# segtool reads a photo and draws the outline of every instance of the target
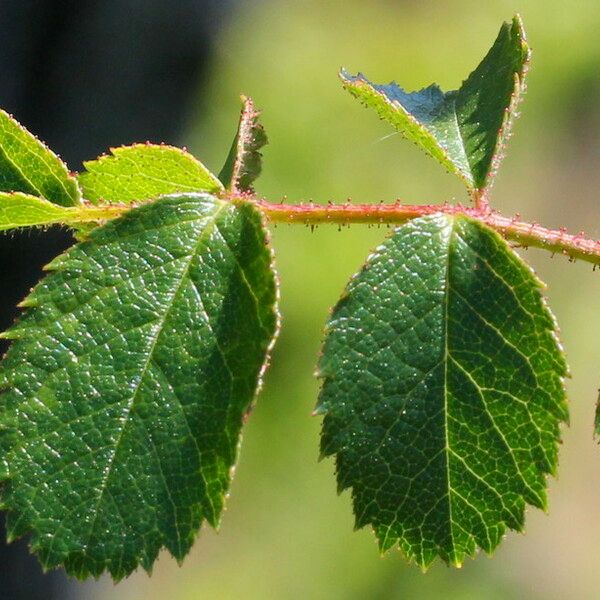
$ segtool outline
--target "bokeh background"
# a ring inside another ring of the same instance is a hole
[[[596,1],[520,0],[505,1],[363,0],[150,1],[53,2],[1,2],[0,29],[21,42],[0,48],[0,63],[9,75],[0,80],[0,101],[76,167],[108,146],[145,139],[183,144],[218,173],[236,126],[240,92],[252,96],[261,109],[271,144],[264,150],[264,174],[256,185],[258,193],[273,201],[330,200],[432,202],[468,200],[458,181],[397,135],[343,91],[335,76],[340,66],[363,71],[374,81],[396,80],[409,90],[437,81],[445,89],[456,88],[490,48],[501,22],[521,12],[534,54],[527,95],[492,196],[495,208],[555,227],[564,226],[600,239],[600,3]],[[510,532],[491,560],[482,554],[458,571],[436,563],[425,576],[394,550],[381,558],[370,530],[354,531],[349,494],[336,495],[333,461],[318,462],[319,419],[310,416],[319,389],[313,373],[324,321],[346,282],[388,230],[355,226],[349,229],[279,226],[272,231],[281,285],[283,327],[261,397],[245,430],[241,456],[220,533],[205,528],[182,566],[163,553],[150,578],[142,571],[115,586],[108,578],[81,583],[68,581],[60,571],[38,581],[21,543],[0,552],[0,598],[62,598],[95,600],[290,599],[436,599],[461,600],[599,598],[600,583],[600,449],[592,437],[593,414],[599,387],[600,337],[600,276],[587,265],[529,250],[522,253],[548,284],[548,297],[559,322],[573,376],[567,381],[572,423],[565,431],[558,478],[550,481],[550,513],[529,509],[525,536]],[[69,241],[65,232],[4,238],[0,243],[0,288],[5,322],[12,317],[12,305],[35,279],[39,265]]]

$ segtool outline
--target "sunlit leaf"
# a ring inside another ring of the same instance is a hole
[[[479,547],[490,553],[499,543],[507,528],[522,530],[525,504],[546,508],[546,474],[556,472],[559,424],[568,418],[562,381],[567,368],[555,335],[555,323],[540,294],[541,283],[499,235],[467,217],[438,215],[417,219],[399,228],[369,259],[365,267],[351,281],[329,322],[319,374],[324,380],[317,411],[325,414],[322,436],[322,454],[336,456],[339,489],[352,488],[357,527],[372,525],[383,551],[397,544],[408,556],[425,569],[436,556],[458,566]]]
[[[516,16],[511,23],[504,23],[494,44],[484,59],[458,90],[445,93],[435,84],[417,92],[406,92],[394,82],[387,85],[372,84],[361,73],[354,77],[342,70],[341,77],[346,89],[368,106],[374,108],[382,118],[436,159],[449,171],[458,175],[472,192],[488,187],[501,159],[503,146],[510,132],[511,123],[519,97],[524,88],[524,79],[530,54],[520,19]]]
[[[193,192],[206,192],[213,193],[222,189],[221,183],[206,167],[185,150],[166,145],[136,144],[111,149],[111,154],[83,163],[86,170],[78,176],[85,198],[92,202],[113,202],[128,203],[146,200],[169,194]]]
[[[113,218],[119,214],[114,207],[95,207],[83,204],[71,207],[63,207],[52,203],[44,199],[17,192],[8,193],[0,192],[0,232],[23,227],[63,224],[76,227],[87,227],[89,223],[103,220]]]
[[[260,215],[249,203],[224,202],[208,195],[183,195],[164,198],[128,212],[125,216],[91,232],[88,239],[49,264],[50,274],[26,297],[22,319],[3,336],[14,341],[1,366],[0,444],[6,480],[2,493],[3,506],[9,511],[7,525],[10,539],[31,532],[31,545],[46,568],[63,564],[69,573],[83,578],[107,570],[118,580],[140,565],[149,570],[163,546],[181,560],[189,550],[203,521],[218,526],[237,455],[242,423],[252,403],[276,330],[276,284]]]
[[[63,206],[77,205],[82,197],[75,177],[70,174],[65,164],[49,149],[8,114],[0,109],[0,192],[19,192],[44,198],[53,203]]]

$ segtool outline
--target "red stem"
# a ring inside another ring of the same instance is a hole
[[[532,246],[568,256],[572,260],[579,259],[600,266],[600,241],[585,238],[583,232],[576,235],[569,234],[564,230],[551,230],[534,223],[527,223],[514,218],[505,217],[494,211],[490,211],[485,201],[475,208],[458,205],[404,205],[399,203],[391,204],[339,204],[317,205],[312,203],[295,205],[270,203],[259,199],[257,205],[272,223],[299,223],[309,225],[328,223],[347,225],[354,223],[371,224],[399,224],[418,217],[439,213],[451,215],[464,215],[481,222],[500,233],[507,239],[515,242],[524,247]]]

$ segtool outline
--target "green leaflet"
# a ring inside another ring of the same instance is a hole
[[[330,319],[319,369],[324,380],[317,411],[325,414],[322,435],[322,455],[335,454],[339,489],[352,488],[357,528],[371,523],[383,552],[398,543],[407,556],[425,569],[436,556],[458,566],[479,547],[490,553],[499,543],[507,527],[522,530],[525,504],[546,508],[546,473],[555,473],[560,423],[568,418],[562,382],[567,368],[555,334],[555,323],[541,296],[539,281],[499,235],[467,217],[437,215],[419,218],[397,229],[352,280]]]
[[[255,107],[251,99],[242,95],[242,109],[237,132],[224,166],[219,175],[221,181],[231,192],[243,192],[252,191],[252,185],[260,174],[262,167],[262,156],[259,150],[267,144],[267,138],[263,127],[259,121],[260,112]]]
[[[0,192],[19,192],[42,197],[53,203],[63,206],[77,205],[82,197],[76,180],[69,172],[66,166],[59,157],[55,154],[4,111],[0,109]]]
[[[111,149],[111,154],[84,163],[86,171],[78,175],[85,199],[95,203],[102,201],[109,202],[131,203],[155,198],[162,195],[191,192],[203,192],[216,193],[222,189],[221,183],[206,167],[185,150],[166,145],[136,144]]]
[[[0,231],[4,231],[27,226],[41,226],[57,224],[76,225],[116,217],[115,207],[94,207],[82,204],[75,207],[63,207],[52,203],[44,199],[17,192],[8,193],[0,192]]]
[[[370,83],[361,73],[354,77],[343,70],[340,75],[346,89],[368,106],[373,107],[382,118],[436,159],[449,171],[456,174],[464,181],[471,192],[488,188],[500,161],[503,147],[509,135],[511,123],[519,97],[524,88],[524,80],[530,54],[520,18],[515,16],[512,23],[504,23],[494,44],[484,59],[458,90],[445,93],[435,84],[420,91],[407,93],[394,82],[386,86]]]
[[[18,323],[3,336],[15,340],[2,363],[0,428],[6,481],[2,495],[3,506],[9,511],[7,525],[10,539],[32,532],[32,547],[46,568],[64,564],[68,572],[81,578],[107,570],[118,580],[140,565],[149,570],[163,545],[180,561],[187,553],[203,520],[217,527],[236,458],[243,419],[251,406],[277,328],[276,283],[260,213],[250,203],[222,201],[208,195],[169,196],[137,208],[91,232],[89,238],[49,264],[50,273],[22,304],[28,308]]]
[[[0,231],[28,226],[47,225],[65,222],[78,213],[78,209],[74,207],[63,207],[52,203],[44,199],[17,192],[10,193],[0,192]]]

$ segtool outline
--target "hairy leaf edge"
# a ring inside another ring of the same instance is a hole
[[[136,203],[143,203],[154,200],[160,197],[172,195],[178,195],[192,193],[206,193],[215,195],[224,190],[223,186],[220,180],[197,158],[185,149],[163,143],[157,144],[146,142],[110,147],[108,151],[94,159],[88,160],[83,162],[84,170],[77,174],[77,179],[83,191],[85,191],[85,182],[89,176],[94,176],[96,168],[108,162],[117,161],[122,157],[118,156],[124,151],[138,148],[143,149],[148,147],[153,148],[173,151],[198,165],[206,174],[207,178],[211,180],[213,187],[205,190],[193,190],[189,189],[170,192],[169,194],[164,194],[151,198],[141,198],[135,201],[128,201],[127,204],[136,205]],[[102,199],[92,200],[87,200],[94,205],[119,204],[122,202]],[[145,172],[140,174],[145,177]]]
[[[565,356],[564,348],[560,340],[560,330],[556,317],[550,308],[547,298],[544,293],[547,289],[547,285],[539,277],[531,265],[521,257],[515,249],[509,245],[499,233],[487,226],[465,215],[444,215],[450,219],[462,219],[473,222],[484,228],[496,238],[498,242],[504,244],[508,252],[516,258],[522,266],[528,270],[538,290],[542,308],[551,321],[552,325],[550,332],[557,349],[563,359],[565,371],[561,379],[563,394],[563,403],[564,414],[557,425],[570,426],[570,421],[568,411],[568,400],[565,393],[565,379],[571,376]],[[371,261],[379,257],[385,250],[382,242],[372,251],[368,255],[365,261],[358,270],[354,272],[335,305],[329,311],[327,321],[322,333],[322,341],[318,355],[318,360],[314,375],[319,381],[324,382],[328,377],[321,371],[321,360],[324,350],[324,343],[331,330],[330,324],[331,318],[339,301],[346,297],[349,284],[360,276],[368,267]],[[435,556],[430,562],[418,562],[415,557],[411,557],[395,542],[386,544],[384,539],[379,538],[372,523],[370,527],[382,556],[395,546],[409,564],[414,564],[420,568],[423,573],[427,572],[435,560]],[[529,504],[524,502],[521,517],[522,526],[517,529],[513,529],[503,522],[504,528],[503,537],[510,530],[520,533],[525,533],[525,513]],[[329,410],[327,405],[320,403],[320,398],[311,415],[325,417]],[[557,476],[558,460],[555,465],[544,471],[545,478]],[[599,396],[596,415],[597,435],[600,443],[600,398]],[[537,507],[547,514],[548,510],[547,485],[541,505]],[[465,558],[475,559],[481,549],[475,541],[473,552],[466,554]],[[321,450],[318,457],[319,462],[330,457],[336,458],[334,453],[326,453]],[[555,441],[555,449],[558,453],[562,441],[559,431]],[[368,525],[357,522],[355,514],[354,531],[358,531]],[[340,495],[351,486],[342,486],[337,482],[337,494]],[[462,568],[463,561],[449,562],[456,568]],[[488,556],[492,556],[499,543],[489,551],[483,550]],[[445,214],[443,213],[435,213],[421,218],[428,219]],[[402,225],[392,230],[385,240],[391,238]],[[335,467],[337,481],[337,463]]]
[[[260,151],[268,142],[264,128],[260,121],[261,111],[256,108],[252,99],[242,94],[241,99],[242,105],[237,130],[225,162],[219,174],[218,179],[231,193],[253,193],[252,184],[259,176],[262,171],[262,155]],[[244,173],[246,154],[256,159],[256,171],[252,173]],[[250,180],[249,184],[243,185],[242,180],[245,174]],[[257,133],[253,139],[252,135],[255,130]]]
[[[338,74],[344,88],[360,101],[363,106],[370,108],[367,101],[361,95],[381,98],[390,111],[391,118],[387,117],[382,107],[374,107],[380,119],[392,124],[395,117],[399,117],[412,125],[425,138],[436,148],[428,149],[421,147],[421,150],[435,159],[450,173],[455,175],[464,182],[470,195],[475,199],[485,198],[488,194],[504,156],[504,151],[509,140],[514,122],[518,114],[517,109],[526,90],[526,79],[531,58],[531,50],[528,44],[522,20],[519,14],[515,14],[511,23],[505,22],[502,27],[509,27],[516,32],[524,58],[520,72],[514,74],[514,88],[500,127],[486,176],[481,187],[477,187],[472,175],[464,172],[451,160],[446,150],[426,128],[400,104],[392,104],[383,92],[376,90],[371,82],[360,72],[354,77],[343,67]],[[397,132],[405,139],[417,143],[410,135],[393,125]],[[437,84],[432,84],[415,92],[418,93],[433,86],[444,93]],[[456,92],[460,91],[469,77],[466,78]],[[501,29],[499,35],[503,34]]]
[[[65,189],[64,182],[59,180],[59,182],[66,194],[72,201],[71,206],[76,206],[82,201],[82,191],[76,176],[71,172],[66,164],[61,157],[48,147],[46,143],[41,140],[18,121],[11,114],[0,108],[0,117],[4,118],[13,126],[21,132],[35,144],[46,152],[60,169],[65,176],[65,178],[72,186],[72,190]],[[50,202],[59,206],[66,206],[53,201],[48,198],[43,198]],[[12,163],[12,161],[4,152],[0,146],[0,150]],[[38,186],[33,186],[36,190]]]
[[[273,306],[273,314],[275,318],[274,332],[266,349],[264,359],[258,374],[253,398],[245,414],[244,423],[252,411],[263,386],[265,376],[269,366],[272,352],[280,332],[282,319],[279,307],[280,303],[280,283],[275,264],[275,255],[271,240],[271,233],[267,226],[266,216],[252,201],[242,198],[230,200],[214,198],[224,206],[230,204],[241,206],[251,206],[259,216],[270,257],[269,267],[272,273],[275,286],[275,302]],[[71,552],[64,556],[62,562],[55,564],[49,564],[41,559],[38,552],[43,548],[37,532],[29,525],[26,530],[14,536],[7,532],[7,542],[11,543],[27,535],[31,536],[28,545],[31,553],[37,555],[44,573],[66,565],[76,557],[75,553]],[[237,442],[235,462],[231,466],[229,478],[229,488],[225,494],[224,501],[226,502],[230,495],[234,476],[238,462],[243,436],[243,426]],[[138,557],[136,566],[131,572],[117,575],[111,573],[113,580],[118,582],[135,571],[141,566],[148,575],[152,575],[153,563],[145,563],[142,557]],[[6,456],[1,456],[0,461],[0,492],[12,477]],[[68,259],[72,246],[47,264],[43,269],[50,272],[60,270],[63,262]],[[82,580],[92,575],[96,580],[105,570],[95,573],[83,568],[77,569],[70,567],[66,572]],[[12,326],[4,332],[0,332],[0,339],[17,339],[17,335],[11,335],[11,331],[18,326],[19,318],[17,318]],[[225,507],[213,523],[206,519],[215,531],[219,531]],[[0,494],[0,510],[14,512],[16,508],[7,504]],[[154,199],[156,201],[164,198],[194,196],[198,195],[193,193],[170,194]],[[0,378],[0,397],[10,386],[5,378]],[[201,525],[194,533],[194,542],[190,545],[190,549],[205,527]],[[180,567],[187,554],[177,558],[169,551]],[[36,306],[27,302],[27,297],[17,306],[21,307]],[[129,210],[118,218],[131,218]],[[29,294],[34,293],[38,283]]]

